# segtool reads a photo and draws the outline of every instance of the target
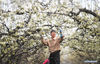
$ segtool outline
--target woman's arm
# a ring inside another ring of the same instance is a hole
[[[41,42],[46,45],[47,45],[48,41],[49,40],[44,39],[41,35]]]
[[[60,43],[63,41],[64,35],[62,34],[62,30],[60,30],[60,37],[58,39]]]
[[[63,40],[64,36],[58,38],[59,43],[61,43]]]

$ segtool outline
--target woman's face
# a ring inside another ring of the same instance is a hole
[[[56,35],[56,33],[54,32],[51,33],[52,38],[54,38]]]

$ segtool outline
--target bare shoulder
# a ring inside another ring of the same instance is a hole
[[[49,39],[48,38],[48,42],[51,42],[53,40]]]
[[[61,37],[57,36],[59,37],[56,37],[56,41],[57,40]]]

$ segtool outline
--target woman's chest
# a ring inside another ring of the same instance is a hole
[[[50,47],[58,45],[58,44],[57,40],[50,40],[48,44],[49,44],[49,48]]]

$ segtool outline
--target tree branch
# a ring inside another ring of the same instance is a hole
[[[92,12],[92,11],[85,8],[83,10],[82,8],[78,10],[80,11],[77,13],[71,11],[70,13],[73,15],[77,15],[76,16],[80,14],[81,12],[85,12],[85,13],[93,15],[93,16],[98,18],[100,22],[100,16],[94,12]]]
[[[96,14],[97,13],[90,11],[92,10],[87,10],[85,7],[84,9],[80,9],[79,8],[80,12],[85,12],[92,15],[96,17],[100,20],[100,16]]]
[[[9,29],[6,24],[2,23],[7,29],[8,33],[10,32]]]

